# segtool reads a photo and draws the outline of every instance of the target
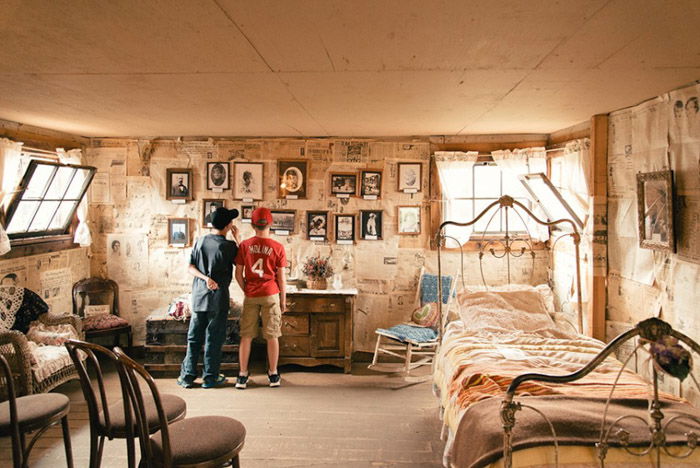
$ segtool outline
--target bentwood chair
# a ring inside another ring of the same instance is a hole
[[[130,402],[127,377],[115,354],[111,350],[99,345],[70,339],[65,344],[78,372],[83,393],[87,404],[90,421],[90,468],[98,468],[101,462],[105,438],[112,440],[116,438],[126,439],[128,463],[130,468],[135,466],[135,440],[137,436],[136,419]],[[162,409],[166,424],[185,418],[186,404],[182,398],[174,395],[162,394]],[[97,356],[102,357],[102,362],[117,370],[119,378],[121,399],[106,390],[104,369]],[[148,429],[151,433],[158,431],[161,423],[154,405],[148,405],[146,409]],[[92,367],[92,374],[87,370]]]
[[[4,356],[0,355],[0,366],[8,398],[9,399],[0,403],[0,436],[11,436],[12,442],[12,456],[14,468],[27,468],[31,450],[39,437],[51,426],[61,422],[63,435],[67,466],[73,468],[73,463],[70,436],[67,416],[70,408],[69,399],[66,395],[58,393],[49,393],[35,394],[17,397],[10,367]],[[25,444],[25,433],[35,432],[29,444]]]
[[[246,430],[242,423],[232,418],[220,416],[203,416],[183,419],[167,425],[161,395],[153,378],[145,368],[132,359],[117,347],[115,352],[129,379],[129,389],[131,402],[135,409],[142,457],[140,466],[172,468],[176,467],[201,468],[218,467],[230,462],[232,467],[239,468],[239,453],[244,445]],[[146,409],[150,403],[155,406],[160,422],[160,430],[150,437],[146,423]]]

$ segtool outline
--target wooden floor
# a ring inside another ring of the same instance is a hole
[[[224,415],[239,419],[247,428],[246,444],[241,454],[241,466],[247,467],[343,466],[348,467],[379,467],[388,466],[441,467],[442,447],[437,409],[437,399],[432,395],[430,382],[408,383],[401,378],[367,371],[364,365],[356,364],[348,375],[326,368],[311,370],[294,366],[282,368],[282,388],[268,388],[265,374],[253,373],[247,390],[235,390],[232,383],[217,389],[182,389],[170,378],[158,380],[161,392],[176,394],[187,400],[187,416]],[[70,427],[76,468],[88,466],[89,434],[87,410],[78,382],[70,382],[57,389],[71,398]],[[43,435],[32,452],[29,466],[53,468],[66,465],[59,425]],[[126,467],[126,451],[123,439],[106,442],[102,467]],[[0,440],[0,459],[9,462],[11,454],[9,437]],[[118,387],[116,375],[110,373],[110,385],[115,392]]]

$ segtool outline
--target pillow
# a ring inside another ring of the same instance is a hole
[[[129,325],[128,321],[121,317],[111,314],[107,315],[99,315],[88,317],[83,320],[83,328],[85,331],[96,330],[101,330],[114,328]]]
[[[80,338],[75,328],[71,324],[48,325],[38,321],[34,321],[30,325],[28,332],[26,334],[27,339],[38,344],[57,346],[61,346],[70,339],[80,339]]]
[[[467,292],[487,291],[492,292],[511,291],[532,290],[538,292],[541,296],[548,313],[552,315],[556,313],[554,302],[554,295],[552,290],[547,283],[543,283],[535,286],[524,284],[506,284],[486,287],[482,285],[470,285],[466,287]]]
[[[463,292],[458,296],[460,307],[460,316],[466,327],[471,328],[493,328],[518,331],[533,331],[541,329],[554,327],[554,323],[549,315],[545,304],[539,292],[531,289],[524,290],[502,291],[498,292],[494,291]]]
[[[436,326],[438,322],[439,317],[438,310],[438,306],[436,302],[424,304],[424,305],[415,309],[412,314],[412,321],[417,325],[423,327],[429,327],[431,328]]]

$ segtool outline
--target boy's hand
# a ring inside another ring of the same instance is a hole
[[[218,284],[212,279],[208,277],[207,276],[206,282],[207,288],[211,290],[217,290],[218,288]]]
[[[231,232],[234,239],[237,243],[240,243],[240,236],[238,227],[236,225],[232,225],[231,228]]]
[[[282,300],[280,304],[281,312],[283,314],[287,311],[287,307],[286,300],[287,299]]]

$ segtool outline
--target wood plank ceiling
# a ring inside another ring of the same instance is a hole
[[[669,2],[646,0],[532,0],[524,1],[428,0],[128,0],[91,2],[70,0],[3,0],[0,7],[0,118],[87,136],[336,136],[454,135],[500,133],[547,133],[584,121],[592,115],[628,106],[700,78],[700,2],[694,0]]]

